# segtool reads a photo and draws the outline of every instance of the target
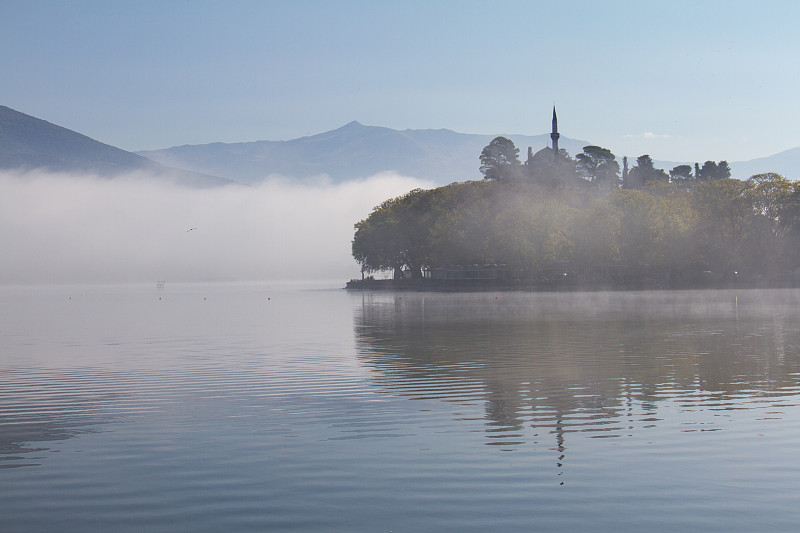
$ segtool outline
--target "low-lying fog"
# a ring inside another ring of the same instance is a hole
[[[327,180],[301,184],[288,179],[270,179],[255,187],[234,185],[201,189],[188,188],[140,175],[108,179],[37,172],[21,173],[1,172],[0,185],[0,284],[97,283],[175,281],[237,281],[332,280],[341,283],[361,273],[350,252],[354,223],[366,217],[376,204],[417,187],[432,187],[430,183],[390,173],[379,174],[363,181],[334,184]]]

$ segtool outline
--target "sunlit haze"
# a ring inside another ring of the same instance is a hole
[[[0,173],[0,250],[0,284],[21,284],[146,282],[332,280],[340,286],[351,277],[359,276],[359,267],[349,254],[354,222],[366,216],[383,199],[431,184],[386,173],[363,181],[335,185],[325,181],[295,185],[280,179],[271,179],[256,187],[236,185],[206,189],[185,188],[136,175],[109,180],[44,173]]]

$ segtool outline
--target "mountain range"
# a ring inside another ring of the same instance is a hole
[[[325,176],[336,182],[363,179],[381,172],[391,171],[441,184],[480,178],[479,157],[482,150],[496,135],[464,134],[445,129],[397,130],[352,122],[332,131],[291,140],[189,145],[132,153],[105,144],[70,130],[0,105],[0,169],[28,169],[41,168],[53,171],[90,173],[110,177],[139,170],[158,178],[195,186],[213,186],[234,182],[253,184],[275,175],[304,180]],[[744,179],[761,172],[776,172],[792,179],[800,177],[800,147],[763,158],[729,163],[734,177]],[[505,134],[520,150],[520,159],[525,161],[529,146],[535,152],[549,145],[550,134],[530,136]],[[562,136],[558,144],[572,155],[580,152],[589,142]],[[682,162],[656,161],[656,166],[668,170]]]
[[[438,184],[481,178],[479,157],[482,150],[497,135],[462,134],[447,129],[427,130],[396,130],[384,127],[366,126],[354,121],[338,129],[316,135],[285,141],[264,141],[180,146],[161,150],[137,152],[141,155],[168,166],[223,176],[247,183],[257,182],[271,175],[280,175],[303,179],[326,175],[336,182],[364,178],[386,171],[433,181]],[[549,133],[535,136],[507,135],[520,150],[520,159],[525,160],[528,145],[536,151],[547,146],[550,140]],[[562,137],[559,144],[573,154],[589,143]]]
[[[166,167],[148,158],[105,144],[73,131],[4,106],[0,106],[0,169],[28,170],[41,169],[54,172],[77,173],[95,175],[101,177],[112,177],[139,172],[147,176],[186,185],[203,187],[227,184],[229,180],[187,170]]]

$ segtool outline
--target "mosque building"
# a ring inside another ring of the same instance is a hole
[[[560,152],[558,144],[560,136],[558,129],[558,120],[555,106],[553,106],[552,127],[550,135],[552,146],[545,147],[534,153],[532,147],[528,147],[528,156],[524,164],[525,172],[530,180],[536,182],[555,185],[562,184],[579,184],[575,171],[574,162]]]

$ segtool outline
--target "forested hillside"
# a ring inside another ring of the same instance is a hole
[[[800,185],[775,174],[761,174],[744,181],[727,178],[696,180],[651,179],[638,188],[599,187],[584,179],[581,184],[550,186],[519,179],[471,181],[425,190],[415,190],[381,204],[365,219],[357,223],[351,251],[365,273],[393,270],[398,277],[403,269],[410,278],[421,278],[423,269],[445,265],[504,265],[519,279],[546,281],[551,276],[575,276],[585,281],[606,279],[628,284],[651,280],[691,282],[709,278],[751,280],[791,276],[800,264]]]

